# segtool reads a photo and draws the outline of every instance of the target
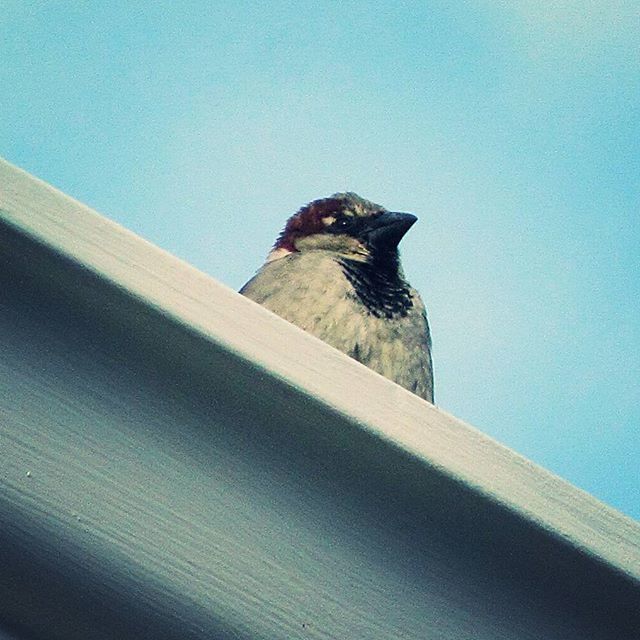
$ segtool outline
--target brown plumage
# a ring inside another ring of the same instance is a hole
[[[430,334],[424,305],[418,293],[406,282],[399,262],[398,243],[417,219],[411,214],[391,212],[352,193],[340,193],[305,205],[289,219],[264,264],[253,278],[241,289],[241,293],[428,401],[433,403],[433,377]]]

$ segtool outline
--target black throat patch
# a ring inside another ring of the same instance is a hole
[[[413,306],[413,300],[407,283],[399,276],[397,258],[389,260],[369,262],[363,262],[341,258],[339,262],[347,279],[352,285],[356,296],[373,316],[390,318],[404,317]]]

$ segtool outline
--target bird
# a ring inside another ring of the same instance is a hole
[[[418,292],[405,280],[397,245],[418,219],[414,214],[390,211],[352,192],[343,192],[315,200],[305,205],[289,218],[263,264],[252,278],[240,289],[240,293],[429,402],[434,403],[431,335],[425,306]]]

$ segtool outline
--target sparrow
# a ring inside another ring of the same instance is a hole
[[[430,331],[424,303],[418,293],[405,279],[399,258],[398,243],[417,220],[413,214],[392,212],[349,191],[316,200],[304,206],[288,220],[262,267],[241,289],[240,293],[433,404],[433,374]]]

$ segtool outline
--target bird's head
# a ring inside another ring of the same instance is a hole
[[[338,193],[326,198],[316,200],[303,207],[289,219],[268,257],[269,262],[294,253],[323,250],[334,252],[343,257],[364,262],[390,259],[397,260],[397,247],[401,239],[417,219],[413,214],[392,212],[353,193]]]

